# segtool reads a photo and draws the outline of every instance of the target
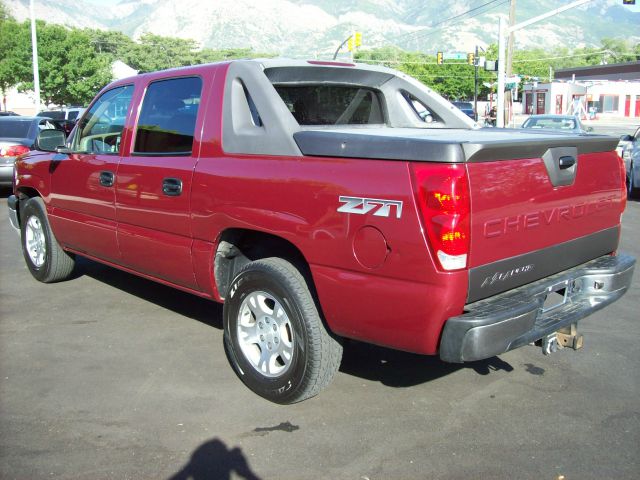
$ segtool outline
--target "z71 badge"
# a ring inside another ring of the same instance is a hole
[[[339,202],[344,204],[337,209],[338,212],[364,215],[373,211],[374,211],[373,216],[389,217],[394,208],[396,218],[401,218],[403,201],[366,198],[343,196],[339,196]]]

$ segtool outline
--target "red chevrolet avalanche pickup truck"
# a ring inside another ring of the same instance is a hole
[[[42,132],[36,150],[17,160],[13,194],[8,201],[12,224],[20,230],[25,261],[34,277],[44,283],[67,279],[80,255],[224,304],[224,346],[232,367],[249,389],[272,401],[289,404],[313,396],[329,383],[340,365],[343,338],[355,339],[457,362],[485,359],[536,341],[548,352],[563,346],[580,346],[576,322],[622,297],[630,284],[636,259],[617,252],[622,212],[625,207],[625,172],[614,150],[618,139],[605,136],[479,128],[472,120],[423,84],[399,72],[381,67],[315,61],[247,60],[196,66],[141,75],[111,83],[100,92],[66,141],[60,132]]]

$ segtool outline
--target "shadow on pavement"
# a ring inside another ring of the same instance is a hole
[[[509,372],[514,369],[511,365],[497,357],[481,361],[462,364],[443,363],[437,356],[427,356],[408,353],[355,341],[347,340],[344,346],[344,354],[340,371],[347,374],[374,381],[378,381],[387,386],[396,387],[408,387],[432,381],[464,368],[473,368],[478,374],[486,375],[499,370]],[[217,303],[119,270],[82,257],[77,257],[76,272],[77,277],[84,275],[172,311],[218,329],[223,329],[222,306]]]
[[[347,374],[373,381],[378,381],[384,385],[399,388],[409,387],[429,382],[465,368],[471,368],[481,375],[488,375],[494,371],[512,372],[514,367],[497,357],[493,357],[485,360],[460,364],[447,363],[442,361],[436,356],[427,356],[409,353],[354,341],[346,341],[344,349],[344,353],[340,371]]]
[[[76,256],[76,269],[74,273],[75,278],[85,275],[99,281],[179,314],[213,327],[222,330],[222,305],[218,303],[151,281],[79,256]]]
[[[212,479],[223,480],[228,480],[232,478],[230,474],[234,473],[233,478],[241,478],[247,480],[260,480],[258,476],[252,471],[241,449],[237,447],[230,449],[220,440],[216,438],[203,444],[194,451],[188,464],[183,467],[179,472],[171,476],[169,480],[208,480]]]

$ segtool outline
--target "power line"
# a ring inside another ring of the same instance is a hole
[[[503,0],[501,1],[497,0],[488,3],[500,2],[483,11],[478,12],[463,19],[459,19],[448,26],[455,25],[469,19],[474,18],[496,8],[505,4],[509,3],[510,0]],[[424,33],[416,32],[418,34],[414,37],[410,40],[416,40],[425,38],[441,31],[447,27],[440,27],[440,28],[430,31],[423,30]],[[439,25],[445,22],[440,22]]]
[[[550,60],[559,59],[572,58],[586,56],[594,55],[598,55],[604,53],[608,53],[608,50],[602,50],[596,51],[586,53],[576,54],[561,56],[547,57],[531,59],[519,60],[514,60],[513,63],[521,63]]]
[[[415,61],[390,60],[378,60],[370,59],[356,58],[356,62],[368,63],[387,64],[393,64],[416,65],[443,65],[436,62],[419,61]],[[449,65],[470,66],[465,59],[464,61],[454,62],[444,62],[444,65]]]
[[[430,30],[453,20],[458,19],[471,13],[478,10],[502,0],[490,0],[490,1],[461,13],[448,18],[433,24],[423,29],[414,32],[410,32],[393,37],[386,37],[389,41],[405,39],[404,37],[410,38],[415,35],[425,31]],[[503,0],[500,4],[493,7],[487,10],[487,11],[509,1],[510,0]],[[487,13],[486,12],[479,12],[477,15],[483,13]],[[475,15],[468,17],[472,19]],[[415,38],[422,38],[421,36]],[[428,33],[431,34],[432,32]]]

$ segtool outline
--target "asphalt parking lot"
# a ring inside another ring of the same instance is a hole
[[[331,387],[313,399],[291,406],[276,406],[256,396],[243,386],[229,367],[222,347],[221,306],[87,260],[81,261],[75,279],[47,286],[32,279],[22,259],[18,237],[9,226],[3,191],[0,210],[0,479],[229,479],[559,479],[640,479],[640,274],[637,270],[632,288],[621,301],[581,322],[579,330],[585,337],[584,349],[543,356],[539,348],[526,347],[488,360],[462,366],[357,343],[347,343],[341,369]],[[640,201],[629,202],[623,221],[622,249],[640,258]]]

